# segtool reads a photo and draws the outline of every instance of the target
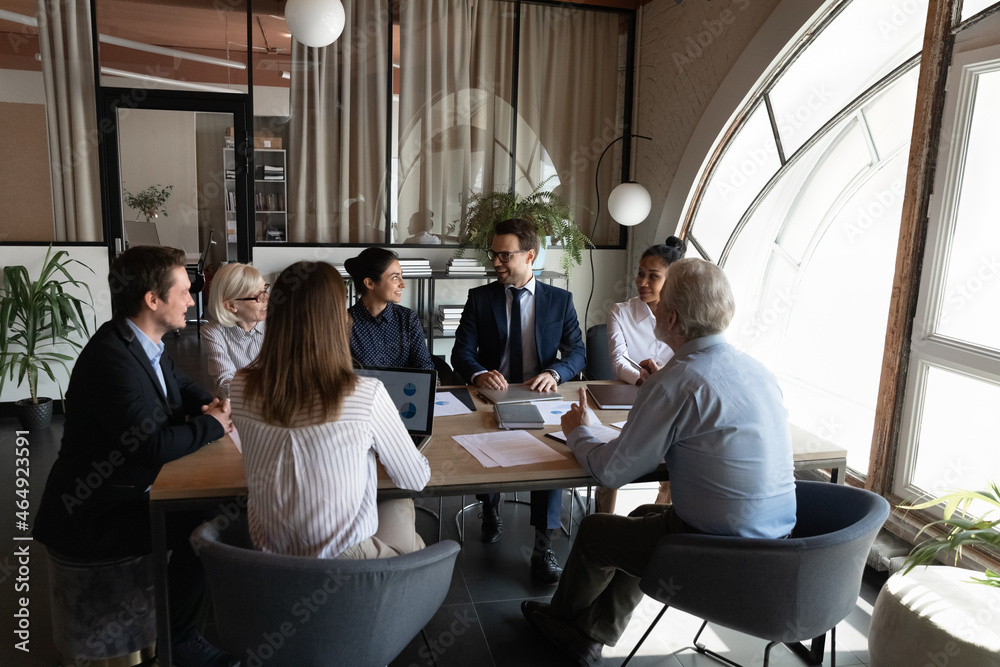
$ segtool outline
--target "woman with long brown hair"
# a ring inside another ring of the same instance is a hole
[[[258,358],[235,376],[231,388],[233,416],[241,435],[248,488],[248,513],[251,536],[256,547],[269,552],[329,558],[371,558],[392,556],[421,549],[424,544],[415,531],[413,500],[393,501],[376,505],[376,454],[397,487],[420,491],[429,479],[429,466],[412,441],[381,381],[354,375],[348,343],[350,328],[343,279],[332,265],[322,262],[298,262],[284,270],[273,285],[269,305],[267,334]]]

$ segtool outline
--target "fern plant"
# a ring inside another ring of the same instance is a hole
[[[945,502],[943,518],[927,524],[917,534],[918,538],[933,528],[942,528],[945,532],[927,538],[916,545],[906,559],[904,574],[919,565],[931,563],[943,552],[954,552],[956,564],[964,546],[981,546],[1000,548],[1000,514],[1000,488],[994,481],[986,491],[976,491],[958,490],[923,503],[900,507],[907,510],[923,510]],[[973,577],[970,581],[1000,588],[1000,574],[987,569],[982,578]],[[972,502],[981,501],[993,506],[982,516],[971,515],[970,510]]]
[[[449,234],[458,230],[460,249],[457,256],[461,257],[466,249],[473,248],[479,251],[484,259],[491,246],[494,228],[501,221],[513,218],[522,218],[534,223],[543,248],[548,236],[553,243],[560,243],[564,250],[560,262],[563,272],[569,275],[573,266],[579,265],[582,261],[582,252],[593,244],[574,222],[574,205],[550,191],[543,189],[549,179],[545,179],[525,197],[508,190],[472,194],[465,202],[465,214],[463,218],[452,223],[449,228]]]

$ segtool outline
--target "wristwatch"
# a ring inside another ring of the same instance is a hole
[[[554,378],[557,384],[561,384],[561,377],[558,372],[552,369],[546,369],[544,372],[551,374]]]

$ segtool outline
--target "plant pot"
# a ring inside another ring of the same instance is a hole
[[[538,254],[532,265],[533,274],[536,276],[540,275],[544,268],[545,264],[547,247],[551,244],[551,237],[547,236],[540,239],[540,245]]]
[[[53,402],[51,398],[43,397],[39,397],[37,404],[33,403],[30,398],[16,401],[15,406],[15,412],[20,423],[23,429],[30,431],[37,431],[49,428],[53,412]]]

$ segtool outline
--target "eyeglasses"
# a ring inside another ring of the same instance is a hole
[[[262,303],[269,298],[269,294],[270,284],[265,284],[264,289],[252,296],[243,298],[234,299],[234,301],[255,301],[258,303]]]
[[[505,251],[501,252],[490,250],[486,253],[488,259],[491,261],[498,258],[500,262],[505,264],[509,262],[514,255],[527,252],[529,250],[521,250],[510,252]]]

